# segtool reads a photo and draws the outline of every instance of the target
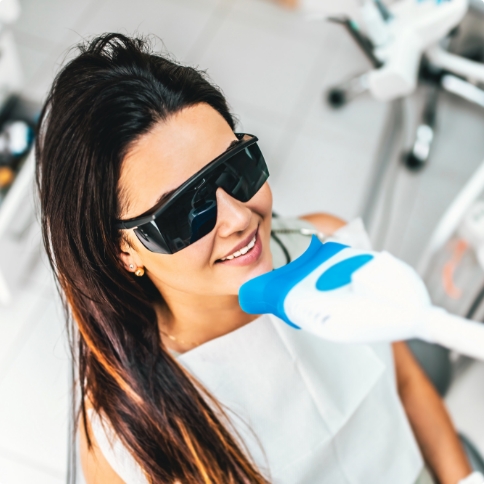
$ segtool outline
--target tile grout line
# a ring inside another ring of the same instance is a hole
[[[48,51],[54,48],[56,44],[49,39],[44,38],[30,32],[26,32],[14,27],[9,29],[13,33],[16,43],[20,46],[32,49],[40,53],[46,53],[48,56]]]
[[[73,27],[57,42],[53,43],[49,41],[52,46],[46,52],[47,55],[45,61],[38,67],[36,74],[31,78],[35,79],[49,67],[51,70],[51,74],[59,69],[60,65],[62,65],[67,57],[72,46],[65,46],[69,35],[74,34],[78,35],[81,42],[84,38],[77,32],[80,28],[88,19],[95,12],[101,8],[103,1],[97,0],[92,0],[85,9]],[[23,87],[28,90],[31,83],[29,82]]]
[[[279,174],[283,171],[287,161],[287,156],[297,137],[302,134],[304,119],[304,113],[310,108],[310,104],[313,100],[305,102],[306,98],[306,93],[312,82],[313,76],[317,75],[319,68],[319,60],[325,48],[324,42],[324,38],[322,44],[318,51],[315,61],[309,75],[304,83],[294,107],[289,114],[287,122],[282,130],[280,147],[275,151],[275,157],[283,160],[279,167]],[[337,56],[333,56],[332,62],[330,64],[334,63]],[[321,85],[324,80],[324,76],[319,80]],[[300,108],[300,104],[305,104],[304,108]],[[324,37],[327,38],[327,33]],[[277,179],[277,174],[275,178]],[[329,66],[328,73],[330,68]]]
[[[86,21],[89,15],[99,9],[102,2],[99,0],[92,0],[74,26],[69,32],[64,35],[60,41],[54,43],[52,40],[39,37],[34,34],[24,32],[20,30],[16,31],[27,39],[27,43],[22,43],[19,38],[19,44],[24,45],[29,48],[33,48],[34,50],[38,50],[38,43],[36,43],[36,47],[31,46],[31,40],[39,41],[46,46],[39,51],[46,54],[46,59],[40,65],[32,76],[32,80],[38,78],[41,72],[43,72],[48,65],[54,65],[58,64],[60,56],[65,58],[67,54],[67,49],[63,49],[62,53],[56,53],[58,47],[63,47],[69,33],[75,32],[79,28],[80,24]],[[28,89],[29,82],[23,87]]]
[[[192,47],[189,48],[186,57],[188,64],[196,65],[196,59],[199,60],[210,45],[213,39],[232,10],[233,4],[229,4],[223,0],[218,3],[198,37],[193,43]]]
[[[83,38],[78,32],[78,30],[81,30],[84,25],[95,13],[101,9],[101,7],[105,2],[105,0],[99,1],[101,0],[92,0],[89,4],[84,10],[72,28],[67,32],[59,43],[63,45],[66,39],[68,38],[69,34],[74,33],[80,37]]]

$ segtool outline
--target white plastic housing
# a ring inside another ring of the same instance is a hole
[[[356,343],[391,342],[415,338],[439,344],[469,356],[484,359],[484,325],[451,315],[444,310],[432,306],[426,287],[418,275],[411,267],[387,253],[373,253],[374,259],[355,272],[350,283],[329,291],[321,291],[316,288],[316,283],[321,275],[334,265],[341,261],[362,253],[356,249],[346,248],[321,265],[291,289],[284,301],[284,309],[289,320],[301,328],[327,340],[343,343]]]
[[[418,75],[418,68],[422,54],[437,44],[449,31],[460,23],[468,8],[468,0],[453,0],[449,2],[438,3],[428,0],[421,3],[414,0],[402,0],[392,5],[391,10],[395,19],[389,24],[391,41],[376,55],[383,60],[385,65],[381,68],[371,72],[369,78],[370,91],[375,98],[386,101],[411,94],[416,87]]]

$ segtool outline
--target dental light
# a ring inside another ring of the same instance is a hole
[[[432,305],[425,285],[415,271],[408,265],[385,252],[379,253],[359,250],[334,242],[321,243],[317,237],[313,236],[310,246],[302,256],[286,266],[251,280],[242,286],[239,293],[240,305],[245,312],[253,314],[273,314],[295,328],[308,331],[326,340],[342,343],[356,343],[391,342],[415,338],[447,347],[465,355],[484,360],[484,325],[450,314],[443,309]]]

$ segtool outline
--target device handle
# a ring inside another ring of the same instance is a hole
[[[427,311],[423,316],[425,319],[424,324],[420,326],[421,332],[418,337],[428,342],[435,343],[467,356],[482,360],[484,360],[484,325],[449,313],[443,309],[434,307]]]

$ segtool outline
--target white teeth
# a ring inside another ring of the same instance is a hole
[[[238,251],[237,251],[233,254],[224,258],[220,261],[231,260],[247,253],[248,252],[255,246],[256,242],[256,236],[254,236],[254,237],[249,243],[246,247],[244,247]]]

